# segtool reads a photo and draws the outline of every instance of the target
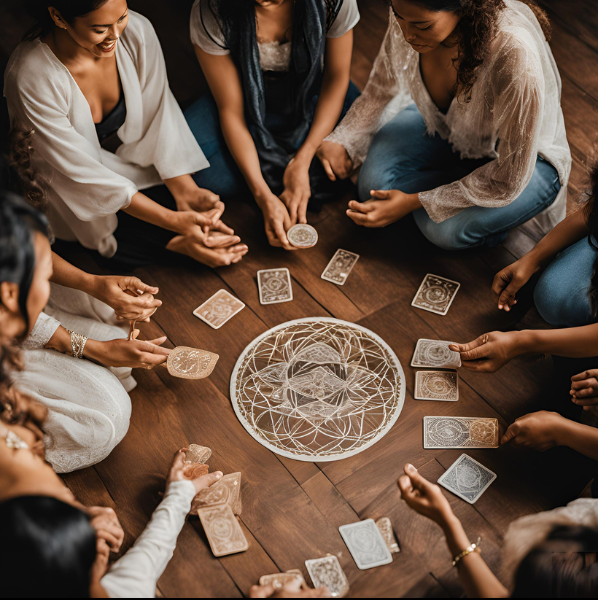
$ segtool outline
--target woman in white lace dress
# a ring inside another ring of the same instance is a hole
[[[48,408],[49,415],[44,427],[47,459],[58,472],[67,472],[86,467],[103,460],[123,438],[128,429],[132,403],[125,387],[130,391],[135,385],[130,368],[141,367],[149,368],[166,361],[169,351],[160,347],[165,337],[151,342],[127,341],[123,329],[99,321],[115,313],[109,307],[81,292],[58,286],[53,290],[53,303],[42,313],[50,295],[50,279],[53,275],[53,261],[44,218],[15,196],[3,193],[0,199],[0,337],[5,340],[24,340],[24,370],[13,373],[16,386]],[[69,276],[78,270],[58,264],[57,273],[61,282],[69,285]],[[109,291],[114,281],[104,281],[104,292]]]
[[[350,202],[348,216],[361,226],[382,227],[413,213],[417,226],[429,240],[443,248],[454,249],[501,243],[511,229],[523,224],[538,239],[565,217],[567,183],[572,165],[560,103],[561,81],[545,35],[550,30],[546,15],[530,0],[393,0],[390,9],[390,24],[366,88],[336,130],[324,142],[318,152],[321,158],[328,161],[337,177],[346,177],[359,168],[359,202]]]

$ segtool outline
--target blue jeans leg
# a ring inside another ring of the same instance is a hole
[[[545,321],[556,327],[570,327],[583,326],[589,324],[593,321],[589,296],[589,290],[597,253],[590,245],[586,237],[560,253],[544,272],[540,278],[534,292],[534,299],[537,310]]]
[[[191,130],[210,164],[208,168],[194,174],[193,178],[199,187],[208,189],[219,195],[224,199],[240,195],[249,192],[245,181],[228,148],[221,130],[217,104],[210,93],[197,101],[186,110],[184,115]]]

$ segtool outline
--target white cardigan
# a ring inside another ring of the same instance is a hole
[[[129,24],[117,44],[116,59],[127,107],[126,121],[117,133],[122,143],[115,155],[101,148],[88,102],[69,71],[42,40],[21,43],[14,52],[6,69],[4,94],[7,100],[11,121],[16,125],[34,130],[34,167],[42,179],[47,183],[50,221],[57,237],[68,240],[77,240],[86,247],[98,250],[103,256],[112,257],[118,248],[113,234],[117,226],[116,213],[130,204],[133,195],[138,191],[160,184],[163,180],[196,172],[210,166],[196,141],[169,87],[161,46],[152,25],[145,17],[130,10]]]

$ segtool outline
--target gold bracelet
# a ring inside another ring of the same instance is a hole
[[[75,358],[80,359],[84,358],[83,354],[88,338],[71,330],[67,330],[70,335],[71,339],[71,343],[72,353]]]
[[[482,551],[480,546],[481,542],[481,538],[478,537],[477,542],[472,544],[462,552],[454,558],[452,564],[455,568],[459,562],[466,556],[474,552],[481,554]]]

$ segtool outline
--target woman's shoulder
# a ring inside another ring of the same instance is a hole
[[[129,13],[129,21],[126,29],[123,35],[128,41],[132,41],[140,45],[157,38],[154,26],[148,18],[137,12],[130,10]]]

